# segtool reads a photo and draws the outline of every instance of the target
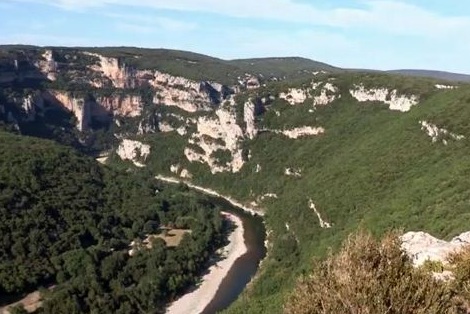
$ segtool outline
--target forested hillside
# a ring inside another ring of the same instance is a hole
[[[182,187],[164,187],[157,183],[146,173],[120,172],[100,166],[93,160],[72,150],[48,141],[0,133],[0,229],[2,236],[0,270],[0,288],[1,302],[13,300],[24,293],[42,287],[54,287],[46,295],[46,300],[39,312],[44,313],[136,313],[162,310],[166,303],[195,281],[211,254],[223,241],[223,222],[217,210],[206,200]],[[149,234],[159,234],[161,226],[190,230],[177,247],[167,247],[162,239],[154,239],[151,249],[140,249],[130,256],[129,251],[131,241],[144,238]]]

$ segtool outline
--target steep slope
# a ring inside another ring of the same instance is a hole
[[[381,233],[390,228],[403,228],[407,230],[424,230],[443,237],[452,237],[466,230],[465,218],[469,215],[466,188],[468,181],[466,162],[469,153],[467,139],[470,134],[465,122],[469,117],[470,88],[464,84],[454,90],[440,89],[434,81],[375,74],[343,74],[315,78],[300,85],[272,85],[239,97],[238,103],[242,104],[249,98],[261,106],[264,113],[255,115],[257,134],[250,140],[248,134],[241,138],[241,147],[246,152],[243,167],[236,173],[226,172],[211,174],[209,166],[187,160],[182,156],[185,144],[177,141],[178,135],[151,135],[143,139],[152,146],[160,147],[163,141],[171,140],[172,145],[165,148],[173,158],[150,156],[148,167],[159,172],[168,171],[174,164],[192,175],[192,180],[267,210],[266,218],[272,245],[258,280],[246,294],[254,302],[238,302],[229,312],[253,312],[266,313],[279,312],[283,302],[282,297],[296,277],[296,273],[309,266],[311,256],[324,254],[327,248],[340,242],[342,238],[359,226]],[[285,136],[289,130],[297,133],[298,137]],[[221,132],[220,139],[226,138]]]
[[[93,146],[109,153],[108,163],[141,168],[154,174],[171,175],[221,192],[265,212],[269,244],[268,258],[264,261],[257,278],[237,303],[229,309],[228,313],[280,313],[286,296],[299,274],[309,269],[312,256],[323,256],[329,247],[335,247],[352,231],[361,226],[379,235],[391,228],[401,227],[407,230],[423,230],[448,239],[467,229],[468,203],[468,155],[470,86],[465,84],[377,72],[345,72],[303,59],[264,59],[225,61],[187,53],[119,48],[77,49],[33,48],[37,51],[10,51],[0,73],[4,87],[0,104],[0,118],[5,128],[24,134],[37,134],[37,128],[47,126],[48,137],[63,141],[64,137],[82,149]],[[59,126],[50,113],[59,113],[66,117]],[[158,59],[169,68],[159,68]],[[50,118],[55,124],[51,126],[44,122]],[[179,58],[173,58],[173,53],[180,53]],[[234,73],[227,81],[227,73]],[[207,72],[198,72],[207,66]]]

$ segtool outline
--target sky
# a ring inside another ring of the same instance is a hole
[[[428,69],[470,73],[470,1],[465,0],[203,0],[0,0],[0,44],[29,44],[45,46],[130,46],[187,50],[227,59],[267,57],[300,56],[342,67],[388,70],[393,69]]]

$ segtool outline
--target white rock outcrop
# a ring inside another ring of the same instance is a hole
[[[170,171],[175,174],[178,174],[180,167],[180,165],[178,164],[176,165],[171,165],[170,167]]]
[[[158,71],[150,70],[137,70],[122,63],[117,58],[109,57],[94,53],[85,52],[84,54],[98,59],[97,64],[88,67],[93,71],[102,75],[94,79],[90,84],[98,88],[105,86],[109,81],[116,88],[135,88],[139,86],[152,86],[156,91],[153,100],[155,104],[170,106],[175,106],[189,112],[195,112],[199,110],[208,110],[217,105],[224,99],[226,95],[233,94],[233,90],[219,83],[202,81],[195,81],[182,77],[172,75]]]
[[[285,100],[291,105],[301,104],[305,102],[309,95],[307,90],[302,89],[298,88],[289,88],[287,92],[284,92],[279,95],[279,98]]]
[[[245,131],[246,134],[249,139],[253,139],[257,136],[258,131],[256,127],[256,106],[252,101],[250,98],[244,105],[244,120],[246,128]]]
[[[421,266],[427,261],[442,262],[444,265],[448,263],[447,259],[450,253],[457,252],[466,246],[470,245],[470,232],[465,232],[454,238],[449,242],[442,240],[436,238],[427,233],[421,231],[419,232],[408,232],[401,236],[402,245],[401,246],[404,251],[412,260],[415,266]]]
[[[182,126],[178,128],[177,127],[176,132],[181,136],[183,136],[187,134],[187,130],[185,126]]]
[[[34,121],[36,117],[36,109],[44,109],[44,100],[39,93],[37,94],[31,94],[27,96],[22,99],[22,109],[25,114],[25,116],[24,120],[27,121]]]
[[[258,89],[260,86],[261,88],[261,83],[259,79],[255,76],[248,73],[244,73],[246,74],[242,77],[238,77],[238,83],[243,87],[249,90],[251,90]]]
[[[435,88],[440,89],[455,89],[459,87],[451,85],[435,84]]]
[[[117,88],[134,88],[135,85],[132,79],[135,77],[135,73],[124,64],[120,63],[119,59],[111,57],[106,57],[102,55],[96,53],[84,52],[85,55],[92,56],[99,60],[97,64],[90,66],[90,69],[94,71],[102,74],[103,76],[111,81],[113,86]],[[104,84],[100,80],[96,80],[92,82],[95,87],[101,88]]]
[[[57,63],[54,59],[52,50],[48,49],[46,49],[42,55],[42,60],[39,60],[36,64],[36,66],[42,74],[46,76],[49,80],[54,81],[57,79]]]
[[[278,195],[274,193],[266,193],[258,198],[260,199],[258,200],[262,201],[266,199],[267,198],[269,198],[278,199]]]
[[[172,125],[167,122],[163,121],[158,124],[158,129],[159,127],[160,132],[166,133],[171,132],[175,130]]]
[[[320,214],[312,200],[310,198],[309,203],[309,208],[311,208],[317,216],[317,217],[319,221],[320,227],[323,228],[327,229],[332,227],[332,224],[322,219],[321,215]]]
[[[330,104],[341,97],[341,94],[339,94],[339,89],[331,83],[327,82],[323,86],[320,91],[320,95],[314,96],[313,103],[314,107],[319,106],[324,106]],[[312,86],[315,90],[318,86],[312,85]]]
[[[186,169],[182,169],[180,173],[180,177],[183,178],[188,179],[192,179],[193,177],[193,175],[189,172],[190,171]]]
[[[200,149],[195,149],[190,146],[184,150],[184,154],[189,161],[194,162],[206,163],[210,168],[212,174],[229,171],[234,173],[240,171],[244,163],[242,151],[240,146],[240,142],[244,137],[242,129],[236,122],[236,113],[233,106],[226,106],[215,111],[215,117],[203,116],[198,118],[197,123],[197,132],[192,135],[188,142],[189,144],[199,146]],[[212,156],[218,150],[227,151],[231,156],[231,160],[225,164],[219,164],[221,163]],[[230,101],[234,102],[233,97]]]
[[[448,140],[457,140],[455,141],[463,140],[466,136],[462,135],[455,134],[443,128],[440,128],[433,124],[426,121],[420,121],[421,129],[421,130],[425,131],[428,136],[431,137],[432,142],[434,143],[441,139],[444,145],[448,145]]]
[[[172,76],[171,75],[156,71],[154,75],[154,79],[149,82],[157,91],[153,101],[154,103],[169,106],[175,106],[187,112],[195,112],[199,110],[209,111],[217,104],[223,100],[223,94],[217,90],[221,89],[220,84],[213,83],[214,86],[207,82],[197,82],[182,77]]]
[[[117,152],[118,156],[123,160],[129,160],[133,162],[137,167],[145,167],[144,163],[150,153],[150,146],[142,143],[138,141],[126,139],[123,139],[118,148],[116,152]]]
[[[355,88],[349,91],[351,95],[355,99],[360,102],[370,102],[374,101],[381,102],[388,105],[390,110],[400,111],[403,112],[407,112],[414,106],[418,104],[418,97],[414,95],[406,96],[408,95],[399,95],[397,89],[391,90],[384,88],[377,88],[367,89],[362,85],[355,85]]]
[[[302,177],[302,170],[299,168],[296,169],[292,168],[286,168],[284,172],[285,175],[289,176],[298,177]]]
[[[325,133],[325,129],[321,127],[320,127],[302,126],[304,127],[301,127],[290,129],[279,131],[281,130],[274,130],[273,132],[275,133],[282,134],[292,139],[297,139],[301,137],[311,136],[313,136]]]
[[[330,104],[341,97],[338,87],[329,82],[325,83],[321,81],[312,81],[310,87],[302,88],[289,88],[287,92],[280,93],[279,98],[287,101],[291,105],[296,105],[304,103],[308,99],[312,98],[313,94],[313,106],[324,106]]]

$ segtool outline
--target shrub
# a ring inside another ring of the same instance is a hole
[[[330,254],[326,260],[315,263],[312,274],[300,280],[294,292],[290,297],[284,309],[286,313],[300,314],[305,313],[421,313],[461,313],[454,301],[456,290],[452,289],[448,283],[433,279],[430,273],[422,269],[415,269],[410,259],[402,252],[397,234],[393,233],[387,235],[380,241],[375,239],[370,233],[360,232],[349,237],[344,243],[340,251],[336,254]]]
[[[450,255],[448,259],[449,262],[452,267],[452,271],[454,275],[455,279],[450,282],[453,288],[457,293],[455,300],[456,304],[462,309],[462,313],[470,313],[470,250],[470,246],[468,246],[456,253]]]

